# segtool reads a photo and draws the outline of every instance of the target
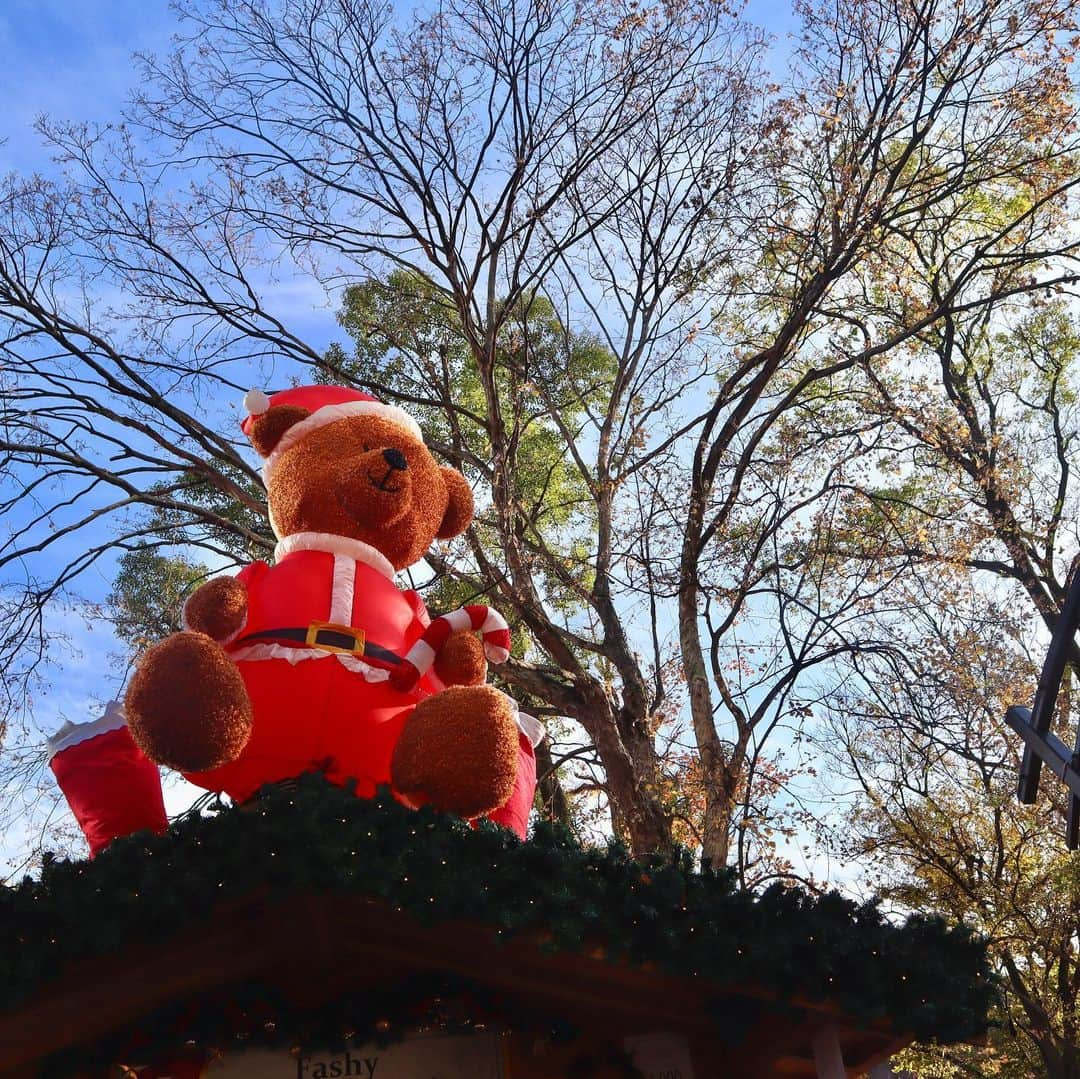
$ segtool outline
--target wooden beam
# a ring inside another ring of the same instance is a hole
[[[1062,740],[1052,733],[1038,731],[1032,721],[1032,713],[1030,709],[1020,706],[1012,706],[1006,711],[1006,724],[1022,737],[1026,744],[1025,757],[1032,753],[1038,758],[1040,766],[1044,764],[1068,785],[1073,792],[1080,795],[1080,773],[1075,769],[1073,753]]]
[[[1054,737],[1049,733],[1064,671],[1070,661],[1075,662],[1076,646],[1074,635],[1080,625],[1080,572],[1075,572],[1072,577],[1062,609],[1054,623],[1051,640],[1040,676],[1032,709],[1027,716],[1027,727],[1036,735],[1045,739]],[[1024,736],[1026,745],[1021,764],[1018,782],[1018,800],[1024,804],[1033,804],[1036,800],[1042,763],[1051,763],[1040,751],[1039,742],[1029,739],[1027,733],[1014,726]],[[1066,749],[1066,760],[1072,756]],[[1063,743],[1054,739],[1063,749]],[[1009,712],[1020,711],[1012,707]]]
[[[847,1073],[844,1065],[838,1032],[835,1025],[829,1024],[818,1029],[813,1038],[812,1044],[818,1079],[847,1079]]]
[[[1080,754],[1070,750],[1057,736],[1048,731],[1044,733],[1038,730],[1032,720],[1033,713],[1025,707],[1013,706],[1008,709],[1005,717],[1007,724],[1023,738],[1026,744],[1020,781],[1019,800],[1025,803],[1024,790],[1025,783],[1034,783],[1033,790],[1037,790],[1038,772],[1043,764],[1066,783],[1070,790],[1070,806],[1066,837],[1067,849],[1076,850],[1080,844]]]

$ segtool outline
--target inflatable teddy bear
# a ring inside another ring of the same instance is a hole
[[[508,654],[509,634],[497,613],[473,606],[432,621],[418,593],[397,587],[394,573],[420,560],[434,540],[457,536],[469,526],[473,510],[471,490],[461,473],[435,462],[413,417],[366,394],[341,387],[309,386],[266,395],[256,390],[246,396],[243,429],[262,458],[271,523],[278,538],[274,565],[255,561],[234,577],[213,578],[189,597],[184,610],[184,630],[146,652],[129,686],[124,705],[131,735],[150,760],[181,771],[191,782],[243,802],[261,786],[317,769],[339,784],[355,779],[359,795],[370,795],[384,783],[410,805],[428,804],[470,818],[485,815],[524,836],[536,782],[534,747],[543,730],[504,694],[485,683],[488,657],[498,662]]]

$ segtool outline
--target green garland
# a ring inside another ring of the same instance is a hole
[[[571,951],[600,942],[609,957],[636,965],[647,961],[674,975],[695,976],[723,986],[755,985],[780,996],[833,1001],[857,1022],[887,1021],[893,1030],[950,1043],[982,1034],[995,988],[983,943],[964,926],[950,927],[938,918],[912,916],[900,927],[887,921],[874,903],[859,905],[833,892],[817,895],[775,885],[758,894],[738,890],[729,871],[696,870],[688,853],[634,862],[620,846],[581,847],[566,832],[541,823],[527,843],[490,824],[473,829],[461,820],[429,810],[410,811],[386,794],[367,801],[311,775],[289,790],[269,789],[256,808],[187,816],[162,836],[139,835],[116,841],[93,862],[46,859],[40,878],[0,890],[0,1006],[8,1011],[61,976],[66,962],[109,954],[199,920],[218,903],[262,890],[351,893],[384,899],[428,924],[461,919],[493,926],[503,935],[543,930],[552,948]]]

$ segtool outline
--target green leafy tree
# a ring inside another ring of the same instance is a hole
[[[121,555],[112,591],[106,600],[118,637],[133,649],[140,651],[180,629],[180,610],[187,595],[206,578],[206,570],[181,557],[168,557],[147,543]]]
[[[552,303],[540,294],[521,298],[513,310],[500,310],[493,375],[501,408],[514,417],[513,467],[508,490],[521,518],[519,526],[542,557],[536,562],[540,588],[554,608],[568,613],[578,610],[580,590],[589,586],[590,568],[584,553],[596,522],[596,501],[569,451],[580,441],[585,413],[604,404],[617,374],[617,359],[594,335],[572,332],[560,323]],[[480,494],[474,539],[481,548],[498,541],[491,503],[483,498],[492,481],[493,446],[485,418],[484,388],[452,299],[419,275],[399,269],[384,281],[370,280],[347,288],[339,320],[353,342],[349,353],[334,346],[324,361],[323,379],[351,382],[407,402],[432,444],[464,471]],[[443,577],[446,604],[469,593],[466,586]],[[559,561],[558,573],[548,564]]]
[[[1026,648],[1034,616],[1018,613],[1015,588],[996,602],[960,582],[931,599],[925,596],[891,625],[900,648],[887,663],[876,657],[854,664],[846,689],[832,699],[833,718],[847,757],[837,761],[845,774],[855,780],[862,795],[842,843],[848,856],[866,866],[870,886],[902,909],[919,909],[966,921],[987,936],[1003,990],[997,1023],[985,1046],[916,1047],[900,1059],[918,1075],[1075,1078],[1080,1072],[1080,966],[1077,961],[1076,930],[1080,913],[1080,856],[1064,849],[1065,790],[1047,777],[1038,804],[1024,807],[1015,800],[1015,785],[1021,747],[1001,720],[1007,704],[1031,698],[1038,670]],[[1072,692],[1060,718],[1064,727]]]
[[[264,371],[267,386],[338,369],[389,400],[424,414],[440,448],[474,478],[482,514],[471,536],[432,557],[432,601],[483,594],[526,631],[528,648],[505,665],[505,684],[579,730],[582,774],[634,850],[666,850],[684,833],[713,862],[739,862],[748,881],[770,875],[769,843],[787,827],[777,807],[800,764],[780,758],[803,734],[846,655],[886,655],[894,646],[870,618],[899,581],[936,581],[951,566],[880,534],[890,512],[890,448],[917,464],[931,449],[903,424],[925,411],[936,437],[950,432],[939,411],[954,398],[926,400],[920,381],[932,355],[958,371],[957,340],[974,356],[979,322],[996,334],[1011,304],[1074,281],[1076,240],[1067,227],[1079,140],[1072,110],[1074,0],[804,4],[790,70],[767,75],[764,35],[730,5],[688,0],[644,9],[638,4],[455,2],[413,15],[362,0],[189,0],[173,54],[147,60],[129,124],[115,131],[45,122],[42,128],[69,172],[63,184],[11,176],[3,186],[0,249],[7,541],[0,663],[14,698],[45,648],[47,612],[94,567],[159,527],[137,509],[166,513],[170,537],[221,553],[196,556],[214,568],[269,548],[256,472],[223,406]],[[359,282],[346,312],[354,348],[328,355],[298,339],[271,310],[273,276],[300,264],[332,289]],[[956,458],[979,498],[970,527],[993,526],[989,545],[1014,542],[999,483],[983,488],[993,437]],[[1055,601],[1044,566],[1025,576]],[[949,485],[921,488],[930,513]],[[220,509],[236,502],[254,517],[230,519]],[[1004,565],[1023,567],[1015,543]]]

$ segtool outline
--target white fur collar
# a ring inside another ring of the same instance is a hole
[[[305,532],[286,536],[278,542],[275,548],[275,561],[279,562],[288,555],[300,551],[310,550],[345,556],[355,561],[369,565],[390,580],[394,579],[395,569],[386,557],[374,547],[360,540],[332,534]]]

